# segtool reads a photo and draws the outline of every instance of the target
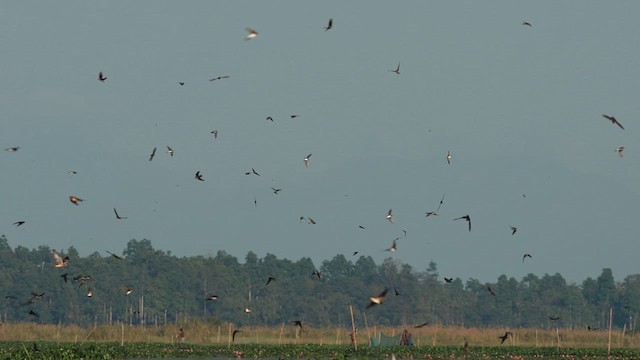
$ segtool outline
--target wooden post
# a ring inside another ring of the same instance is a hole
[[[357,352],[357,333],[356,333],[354,317],[353,312],[352,305],[349,305],[350,313],[351,317],[352,329],[352,334],[354,341],[354,348]]]
[[[122,321],[121,326],[121,346],[125,345],[124,344],[124,324]]]
[[[232,333],[232,325],[233,324],[229,323],[228,341],[228,347],[232,346],[231,345]]]
[[[611,344],[611,340],[612,322],[612,307],[610,307],[609,320],[609,325],[608,344],[608,356],[610,356]]]
[[[218,328],[217,339],[216,343],[219,344],[220,342],[221,327],[219,324]]]
[[[556,327],[557,343],[557,348],[559,351],[560,347],[560,340],[559,331],[558,327]]]
[[[370,340],[371,338],[370,331],[368,325],[366,314],[366,313],[363,312],[364,322],[365,320],[365,326],[367,331],[367,335]],[[376,336],[375,333],[375,328],[374,331],[374,336]]]
[[[282,338],[283,337],[284,329],[284,321],[281,326],[279,337],[279,340],[278,343],[280,346]]]

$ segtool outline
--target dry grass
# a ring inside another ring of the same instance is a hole
[[[412,334],[415,345],[450,345],[459,346],[467,342],[473,346],[495,346],[500,345],[498,337],[508,331],[514,334],[501,346],[552,347],[557,347],[559,338],[560,347],[575,347],[606,348],[608,341],[608,331],[596,331],[559,329],[528,329],[473,328],[428,326],[420,329],[409,329]],[[0,340],[27,341],[82,342],[122,342],[173,343],[180,341],[177,335],[181,325],[172,325],[147,327],[114,325],[102,325],[85,328],[72,325],[65,326],[25,323],[5,323],[0,326]],[[278,327],[244,327],[236,337],[236,343],[241,344],[253,343],[266,344],[327,344],[344,345],[350,343],[349,337],[350,329],[344,328],[315,328],[305,327],[304,332],[288,323]],[[185,335],[185,342],[197,344],[228,344],[234,328],[228,324],[216,325],[199,322],[190,322],[182,325]],[[623,336],[622,331],[618,330],[612,332],[612,348],[640,348],[639,336],[628,332]],[[367,333],[374,335],[378,330],[389,336],[400,333],[404,328],[372,328],[359,330],[358,344],[366,344],[368,340]]]

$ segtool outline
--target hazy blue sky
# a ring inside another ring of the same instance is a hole
[[[223,1],[168,1],[39,2],[3,2],[0,13],[0,148],[19,146],[19,152],[0,152],[1,229],[13,247],[46,245],[58,249],[77,248],[81,255],[108,250],[120,253],[130,239],[151,239],[153,246],[179,256],[208,255],[223,249],[243,261],[248,251],[296,260],[307,255],[319,266],[323,260],[357,251],[380,262],[390,255],[422,271],[434,260],[441,275],[494,281],[501,273],[521,279],[525,274],[561,273],[567,280],[579,282],[609,266],[618,280],[638,271],[640,244],[636,230],[640,213],[639,88],[640,80],[639,1],[562,1],[411,1],[395,2],[347,1]],[[425,212],[434,210],[445,193],[441,216],[425,218]],[[396,253],[382,252],[404,230]],[[473,231],[452,218],[470,214]],[[600,114],[613,114],[627,129],[612,125]],[[258,30],[257,38],[245,42],[245,26]],[[77,207],[68,201],[70,194],[86,200]],[[312,217],[318,224],[299,223],[299,216]],[[329,17],[334,19],[334,29],[324,32]],[[154,146],[159,149],[152,163],[147,160]],[[384,219],[392,207],[395,225]],[[99,70],[109,78],[102,84],[97,79]],[[194,175],[199,169],[206,181],[195,181]],[[625,145],[624,159],[613,150]],[[451,166],[444,160],[448,150],[453,154]],[[253,167],[261,176],[243,175]],[[224,75],[231,78],[208,82],[210,78]],[[116,220],[113,208],[128,219]],[[302,158],[313,153],[307,169]],[[176,151],[172,158],[166,152],[167,144]],[[389,72],[400,62],[400,75]],[[534,256],[522,264],[523,253]],[[512,237],[509,225],[519,228]],[[276,196],[270,187],[283,189]],[[11,223],[26,220],[20,228]]]

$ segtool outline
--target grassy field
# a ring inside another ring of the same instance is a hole
[[[234,328],[228,324],[219,325],[196,322],[191,322],[183,325],[170,325],[155,327],[148,327],[113,325],[114,326],[101,325],[84,328],[76,326],[63,326],[29,323],[5,323],[0,326],[0,341],[18,341],[27,342],[40,341],[66,343],[108,342],[117,343],[149,343],[172,344],[181,342],[177,335],[181,326],[185,332],[184,343],[203,345],[229,345]],[[588,331],[584,329],[536,329],[472,328],[427,326],[420,329],[409,328],[416,346],[461,346],[466,342],[471,346],[487,347],[492,346],[512,347],[581,348],[607,348],[609,341],[608,331]],[[342,328],[319,328],[305,327],[304,332],[289,323],[278,327],[245,327],[236,335],[235,344],[283,345],[288,344],[349,345],[350,341],[349,337],[350,329]],[[611,349],[640,349],[640,335],[633,333],[616,330],[611,333]],[[404,328],[372,328],[360,329],[357,335],[357,344],[368,345],[369,335],[373,336],[379,331],[386,335],[392,336],[401,333]],[[507,330],[514,334],[501,345],[498,336],[503,335]]]

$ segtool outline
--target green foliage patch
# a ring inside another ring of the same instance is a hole
[[[116,343],[88,343],[84,344],[72,343],[38,342],[0,342],[0,359],[14,360],[33,359],[105,359],[178,358],[236,358],[257,359],[261,358],[280,359],[387,359],[393,354],[399,359],[408,358],[437,360],[439,359],[632,359],[640,357],[640,352],[636,350],[620,349],[612,350],[611,357],[607,357],[607,349],[577,349],[537,348],[525,347],[471,347],[465,348],[449,346],[432,346],[410,347],[403,346],[387,347],[360,347],[356,350],[348,346],[302,344],[304,345],[235,345],[231,346],[209,345],[141,343],[128,343],[123,346]]]

